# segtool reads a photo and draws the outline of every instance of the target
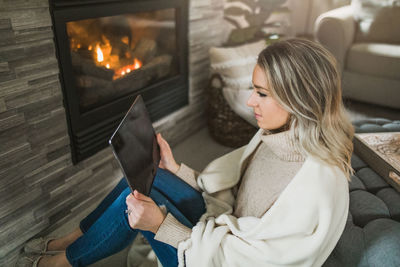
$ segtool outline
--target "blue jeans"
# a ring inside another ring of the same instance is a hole
[[[80,237],[66,249],[66,255],[69,262],[72,266],[86,266],[115,253],[120,251],[129,245],[140,231],[148,241],[158,258],[164,267],[171,266],[177,266],[177,249],[165,243],[155,240],[152,232],[133,229],[129,226],[128,218],[125,212],[127,208],[125,201],[127,197],[131,192],[125,179],[122,179],[118,184],[105,198],[94,211],[81,221],[80,228],[84,234]],[[159,167],[149,196],[159,205],[165,205],[167,209],[175,218],[188,227],[192,228],[197,222],[201,216],[205,211],[205,205],[201,194],[175,175]]]

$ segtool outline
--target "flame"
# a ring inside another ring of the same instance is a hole
[[[128,58],[129,57],[121,58],[121,56],[116,54],[112,54],[112,47],[109,41],[104,37],[103,43],[98,43],[88,46],[89,51],[93,49],[92,55],[94,56],[94,59],[97,66],[105,67],[107,69],[114,70],[114,74],[113,79],[115,80],[121,78],[126,75],[142,67],[143,63],[135,57],[131,62]],[[124,65],[123,66],[123,62],[126,64],[127,60],[128,60],[128,65]],[[132,63],[129,65],[129,61]]]
[[[142,67],[142,62],[139,60],[135,58],[133,62],[133,64],[127,65],[123,67],[116,70],[113,79],[118,79],[131,72]]]
[[[134,68],[135,70],[141,67],[142,65],[141,61],[139,61],[139,60],[135,58],[134,61]]]
[[[127,36],[125,36],[121,38],[121,42],[122,42],[127,45],[129,45],[129,37]]]
[[[99,62],[103,62],[104,59],[102,51],[99,45],[99,44],[96,45],[97,61]]]

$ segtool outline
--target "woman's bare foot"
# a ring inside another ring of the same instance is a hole
[[[71,244],[81,236],[84,235],[79,227],[78,228],[74,230],[74,231],[63,237],[49,241],[47,248],[48,251],[62,251],[64,250]]]
[[[38,263],[38,267],[71,267],[71,266],[66,257],[66,256],[65,252],[61,253],[60,253],[53,256],[46,255],[42,257]]]

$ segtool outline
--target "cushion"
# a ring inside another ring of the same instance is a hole
[[[378,174],[370,168],[362,168],[356,172],[356,176],[361,180],[367,189],[369,191],[375,193],[381,189],[389,187],[389,185]]]
[[[386,131],[399,131],[400,133],[400,122],[392,122],[394,123],[389,123],[382,126]]]
[[[400,4],[398,0],[353,0],[351,4],[353,9],[355,19],[356,19],[358,27],[355,38],[356,42],[370,42],[393,43],[400,44],[400,28],[394,25],[400,25]]]
[[[398,221],[400,221],[400,193],[390,187],[391,188],[385,188],[379,191],[376,195],[378,197],[382,199],[383,201],[387,206],[389,210],[391,217],[392,218]]]
[[[349,184],[349,191],[362,190],[366,190],[365,186],[364,185],[360,179],[357,176],[353,175],[352,175],[350,180],[351,180]]]
[[[365,124],[374,124],[382,126],[383,125],[390,123],[395,122],[385,118],[368,118],[366,119],[362,119],[354,121],[351,123],[355,126],[361,126]]]
[[[363,227],[373,220],[380,218],[390,218],[390,213],[385,203],[381,199],[374,195],[370,193],[363,190],[356,190],[351,192],[350,193],[350,202],[349,209],[353,217],[354,224],[360,227]]]
[[[358,132],[361,133],[381,132],[386,132],[387,130],[381,126],[374,124],[364,124],[358,128]]]
[[[364,234],[363,229],[359,227],[354,225],[350,222],[348,222],[345,227],[344,231],[339,240],[337,245],[327,260],[323,265],[324,267],[353,266],[368,266],[368,264],[364,248]]]
[[[351,165],[355,171],[356,171],[367,166],[367,164],[358,156],[354,154],[352,154],[351,159]]]
[[[220,74],[223,80],[230,89],[247,89],[251,87],[252,73],[257,60],[258,55],[266,46],[265,40],[260,40],[260,41],[235,47],[211,47],[209,51],[211,67],[212,72]]]
[[[400,223],[392,220],[386,219],[378,219],[371,222],[365,226],[364,231],[365,248],[366,248],[365,254],[368,260],[369,266],[400,266]]]
[[[253,109],[246,104],[252,92],[252,90],[246,89],[234,89],[226,87],[224,87],[222,91],[224,97],[231,108],[234,112],[251,124],[256,127],[257,127],[257,122],[254,115]]]
[[[400,80],[400,45],[390,44],[368,43],[356,43],[349,48],[346,64],[346,69],[353,72],[388,78],[391,79]]]
[[[370,119],[365,119],[354,121],[353,124],[355,128],[356,133],[360,133],[379,132],[400,132],[400,121],[396,120],[397,121],[392,121],[387,119],[381,118],[368,118]],[[356,167],[352,166],[354,167],[352,168],[358,168],[358,164]]]

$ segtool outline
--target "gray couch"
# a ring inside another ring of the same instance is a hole
[[[341,67],[343,78],[343,93],[344,97],[360,101],[384,106],[392,108],[400,108],[400,0],[393,0],[390,6],[388,1],[353,0],[350,5],[324,13],[317,18],[315,26],[315,38],[333,53]]]
[[[388,184],[364,162],[363,162],[358,155],[353,154],[352,159],[352,165],[356,173],[352,177],[350,185],[350,203],[348,220],[344,231],[337,245],[323,266],[328,267],[366,267],[370,266],[383,267],[396,267],[400,266],[400,194]],[[357,132],[379,132],[396,131],[400,132],[400,121],[392,121],[384,119],[370,119],[359,121],[354,123]]]

